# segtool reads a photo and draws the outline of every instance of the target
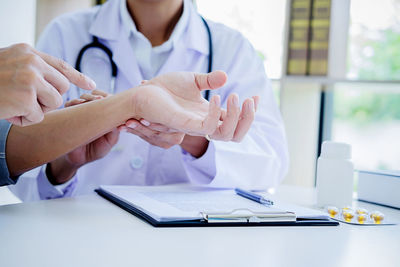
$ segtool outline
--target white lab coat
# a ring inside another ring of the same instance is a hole
[[[283,179],[287,171],[288,163],[287,145],[282,120],[274,98],[270,83],[266,76],[263,64],[252,46],[240,33],[221,24],[208,21],[213,39],[213,70],[224,70],[228,75],[228,81],[226,85],[212,94],[219,93],[224,107],[228,95],[234,92],[238,94],[241,100],[258,94],[261,99],[254,123],[247,135],[241,143],[214,141],[210,142],[207,152],[200,159],[194,159],[177,145],[167,150],[151,145],[138,137],[128,133],[122,133],[119,142],[111,152],[102,159],[85,165],[79,169],[67,191],[58,190],[49,184],[44,172],[45,166],[23,175],[15,186],[11,186],[11,190],[24,200],[54,198],[89,193],[102,184],[137,185],[155,185],[177,183],[207,184],[216,187],[241,187],[251,189],[264,189],[275,186]],[[80,49],[92,41],[93,35],[113,51],[113,59],[116,63],[119,72],[116,81],[116,93],[138,85],[143,79],[127,36],[125,35],[120,21],[119,0],[110,0],[101,7],[96,7],[75,13],[64,15],[56,19],[46,28],[37,45],[39,50],[63,59],[74,66]],[[172,53],[156,75],[174,71],[206,72],[208,61],[208,37],[204,24],[190,2],[186,0],[185,5],[190,4],[189,21],[184,33],[176,44]],[[109,69],[109,65],[104,63],[101,58],[103,54],[95,50],[85,55],[83,69],[90,69],[90,74],[100,90],[109,90],[109,79],[104,80],[104,73]],[[70,91],[65,95],[66,100],[79,97],[80,91],[72,85]]]

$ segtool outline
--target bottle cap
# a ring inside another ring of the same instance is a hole
[[[351,157],[351,147],[349,144],[336,142],[328,141],[324,141],[322,145],[321,156],[322,158],[337,159],[350,159]]]

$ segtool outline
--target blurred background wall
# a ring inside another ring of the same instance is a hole
[[[36,22],[35,33],[36,41],[40,34],[48,23],[53,19],[58,16],[64,13],[75,11],[80,9],[87,8],[91,7],[95,2],[94,0],[37,0]]]
[[[33,45],[35,40],[36,8],[36,0],[2,0],[0,4],[1,5],[0,12],[0,47],[8,46],[14,43],[24,42]]]

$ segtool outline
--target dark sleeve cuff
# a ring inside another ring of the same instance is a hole
[[[16,180],[12,179],[10,176],[7,165],[6,158],[6,144],[7,138],[11,125],[10,123],[4,120],[0,120],[0,186],[10,185],[11,184],[15,184]]]

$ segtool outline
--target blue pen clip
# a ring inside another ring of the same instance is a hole
[[[274,204],[272,200],[267,199],[260,195],[249,191],[237,188],[235,188],[235,191],[238,195],[256,202],[270,206],[271,206]]]

